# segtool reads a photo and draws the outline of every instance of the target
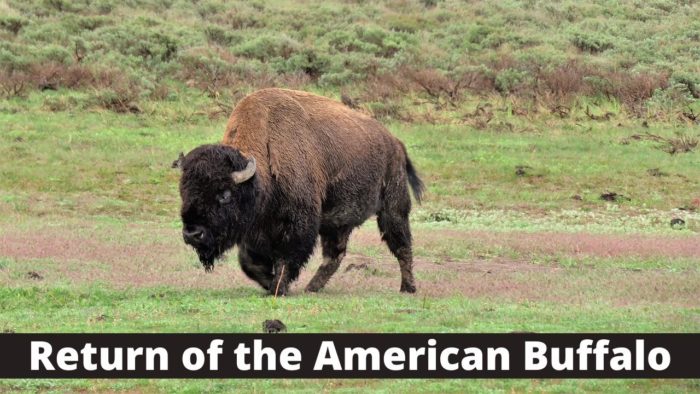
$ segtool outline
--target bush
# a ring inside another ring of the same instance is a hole
[[[269,61],[276,58],[288,59],[301,48],[301,44],[284,34],[279,34],[267,33],[259,36],[238,46],[235,51],[236,54],[263,61]]]
[[[211,94],[216,94],[223,89],[232,85],[236,79],[235,66],[236,60],[232,55],[221,48],[197,48],[184,53],[178,58],[181,66],[179,74],[180,79],[188,83],[188,85],[207,91]]]
[[[571,43],[577,48],[582,51],[596,54],[613,48],[614,46],[612,38],[602,33],[591,33],[575,32],[570,39]]]
[[[64,47],[59,46],[55,45],[47,45],[40,50],[36,57],[38,62],[42,63],[47,62],[52,62],[62,64],[66,64],[70,63],[72,58],[72,54]]]
[[[671,85],[683,85],[692,96],[693,98],[700,99],[700,74],[694,74],[683,72],[681,73],[676,73],[671,77],[670,81]]]
[[[19,17],[7,16],[2,16],[0,19],[0,28],[8,31],[15,35],[17,35],[21,29],[29,23],[27,19]]]
[[[31,84],[31,78],[29,74],[23,71],[17,70],[0,70],[0,96],[5,98],[24,97]]]
[[[402,120],[406,119],[406,115],[404,115],[404,111],[401,105],[396,102],[391,101],[389,102],[373,102],[368,104],[368,108],[374,118],[382,120]]]
[[[167,62],[175,58],[177,54],[181,40],[173,36],[172,32],[167,32],[154,28],[144,28],[142,24],[148,24],[149,20],[137,20],[134,24],[115,26],[111,26],[100,29],[97,37],[102,43],[101,47],[110,51],[116,51],[124,55],[137,57],[152,64],[156,64],[160,62]]]
[[[55,112],[60,112],[65,111],[76,108],[78,105],[78,101],[75,97],[69,96],[53,96],[51,97],[47,97],[44,99],[43,106],[50,111]]]
[[[502,71],[496,76],[494,84],[497,91],[502,94],[511,94],[524,87],[529,78],[528,72],[515,69],[509,68]]]
[[[401,50],[415,45],[415,40],[409,33],[401,32],[390,32],[377,26],[366,26],[358,25],[351,29],[349,28],[329,31],[325,36],[331,49],[337,52],[359,52],[370,53],[376,56],[387,58],[392,57]]]
[[[319,78],[319,84],[327,86],[342,86],[372,77],[377,75],[381,66],[379,59],[370,54],[360,53],[348,53],[344,54],[337,54],[332,57],[328,71]]]
[[[636,116],[642,116],[644,112],[644,105],[646,101],[652,97],[657,89],[665,89],[668,85],[668,76],[661,74],[634,74],[614,72],[605,76],[610,83],[607,95],[615,98],[633,112]]]
[[[331,62],[329,57],[324,55],[320,55],[312,48],[304,48],[290,57],[285,61],[278,63],[276,68],[279,73],[293,73],[302,72],[315,80],[328,71]]]
[[[0,47],[0,70],[5,70],[10,72],[17,70],[27,70],[29,66],[30,62],[26,57],[15,54],[13,51],[6,49]]]
[[[577,62],[571,61],[561,66],[542,71],[537,77],[542,83],[542,86],[547,94],[551,94],[558,100],[584,92],[586,85],[585,77],[589,73],[588,70]]]
[[[204,33],[207,39],[210,43],[217,44],[223,46],[228,46],[235,42],[235,41],[239,41],[238,37],[227,30],[217,25],[212,24],[205,27],[204,29]]]
[[[656,89],[651,97],[646,104],[647,108],[654,112],[668,113],[682,110],[694,102],[693,95],[689,90],[687,85],[682,83],[676,83],[665,89]]]
[[[120,85],[97,92],[95,96],[95,103],[100,107],[119,113],[139,113],[141,111],[137,104],[139,97],[138,89],[133,85]]]

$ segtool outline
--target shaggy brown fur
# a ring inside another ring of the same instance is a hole
[[[352,178],[355,173],[369,171],[367,165],[384,167],[393,162],[401,167],[405,166],[405,155],[402,143],[388,132],[379,122],[336,101],[306,92],[282,89],[263,89],[244,98],[235,108],[228,122],[222,143],[236,148],[246,157],[254,156],[257,161],[257,174],[265,186],[269,185],[271,175],[288,193],[310,193],[320,197],[331,179],[335,182]],[[307,178],[313,189],[304,188],[297,180]]]
[[[196,196],[200,204],[209,204],[197,188],[221,189],[220,181],[215,185],[199,182],[202,177],[217,178],[200,172],[207,167],[210,174],[223,153],[235,156],[230,159],[231,170],[241,170],[244,162],[237,155],[256,160],[256,170],[252,182],[254,186],[254,216],[242,235],[231,236],[240,247],[240,261],[245,273],[269,290],[285,293],[287,282],[294,280],[310,255],[317,236],[321,235],[325,262],[306,290],[316,291],[323,287],[341,262],[351,230],[376,213],[383,238],[401,263],[402,291],[415,292],[411,267],[412,261],[408,214],[410,210],[409,183],[419,200],[423,187],[406,155],[405,147],[377,121],[330,99],[305,92],[281,89],[264,89],[247,96],[235,108],[228,122],[221,147],[201,147],[187,155],[183,162],[183,179],[181,186],[183,201],[183,222],[209,227],[203,210],[196,212],[190,201]],[[244,184],[229,186],[235,197],[246,188]],[[225,147],[231,147],[231,152],[220,152]],[[220,245],[218,249],[225,249],[233,245]],[[232,213],[237,218],[245,214]]]

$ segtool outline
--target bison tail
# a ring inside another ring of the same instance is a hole
[[[413,192],[413,194],[417,202],[420,203],[425,189],[425,185],[419,177],[410,159],[406,155],[406,169],[409,183]]]

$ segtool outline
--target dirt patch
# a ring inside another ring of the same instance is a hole
[[[440,230],[438,231],[424,231],[420,233],[420,241],[424,247],[434,247],[440,244],[461,243],[473,244],[476,249],[496,249],[500,248],[510,250],[524,256],[539,255],[568,255],[574,257],[604,257],[608,258],[631,257],[700,258],[700,236],[689,236],[679,237],[644,235],[594,234],[581,233],[525,232],[497,232]]]
[[[37,280],[42,280],[44,279],[42,275],[34,271],[30,271],[28,272],[27,272],[26,276],[28,279]]]
[[[655,270],[633,271],[614,269],[564,268],[501,259],[492,261],[487,260],[467,261],[447,261],[439,262],[420,260],[414,261],[414,270],[417,278],[418,296],[436,297],[455,296],[524,302],[537,301],[578,304],[587,304],[601,302],[622,305],[646,303],[663,303],[687,306],[697,306],[700,298],[700,281],[697,273],[677,273]],[[324,291],[337,294],[398,293],[400,281],[397,262],[386,260],[375,260],[370,265],[383,274],[370,276],[354,270],[335,274]],[[308,280],[315,269],[313,265],[301,275],[300,284]]]
[[[697,271],[683,272],[590,268],[564,268],[556,265],[534,264],[527,256],[534,254],[565,254],[584,258],[588,256],[616,257],[629,256],[700,257],[700,239],[696,237],[671,237],[545,233],[499,233],[449,230],[425,231],[415,233],[415,246],[424,250],[438,250],[440,246],[457,243],[466,244],[468,248],[501,247],[517,252],[518,258],[494,257],[459,259],[436,257],[416,257],[413,262],[420,297],[461,296],[467,298],[486,298],[522,301],[545,301],[569,303],[609,302],[621,305],[654,302],[697,306],[700,298],[700,282]],[[217,265],[213,273],[208,274],[199,266],[195,254],[181,242],[176,228],[162,238],[162,242],[139,242],[140,232],[136,231],[119,241],[107,242],[105,234],[97,234],[91,238],[70,235],[68,231],[46,229],[32,232],[0,234],[0,255],[19,262],[0,272],[0,282],[9,285],[15,282],[26,283],[35,279],[27,276],[27,272],[34,272],[43,277],[43,282],[66,281],[78,284],[100,283],[116,288],[167,286],[180,289],[196,288],[213,289],[258,288],[240,271],[235,254]],[[354,234],[350,243],[351,252],[344,259],[343,266],[330,281],[324,292],[341,295],[398,294],[400,279],[398,262],[388,251],[375,231],[361,229]],[[322,261],[317,252],[291,289],[291,295],[301,293]],[[162,298],[164,293],[154,293],[153,297]]]

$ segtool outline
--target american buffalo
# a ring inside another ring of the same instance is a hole
[[[253,93],[241,100],[230,117],[222,143],[198,147],[176,162],[182,171],[180,187],[184,241],[195,249],[206,271],[212,270],[214,261],[236,244],[239,249],[239,263],[245,273],[272,294],[285,295],[290,282],[295,280],[311,255],[318,235],[321,239],[323,262],[305,290],[315,293],[324,286],[340,265],[352,230],[376,213],[382,238],[399,262],[401,277],[400,291],[412,293],[416,291],[412,268],[412,253],[409,214],[411,207],[409,184],[419,202],[424,187],[407,155],[404,145],[375,120],[330,99],[305,92],[281,89],[264,89]]]

